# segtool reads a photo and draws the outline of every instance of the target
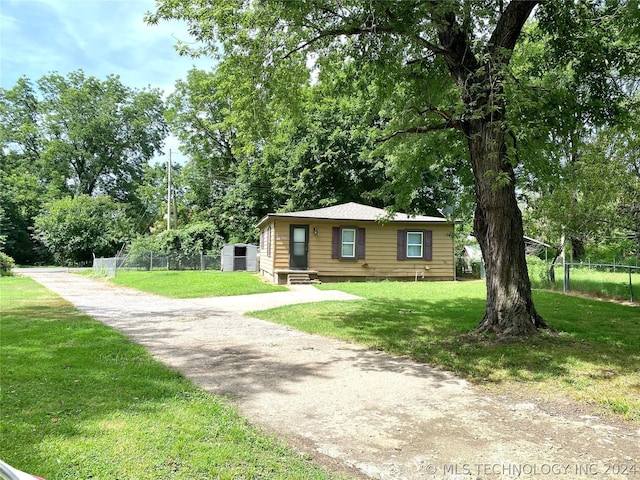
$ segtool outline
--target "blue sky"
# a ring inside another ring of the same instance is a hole
[[[0,87],[11,88],[22,75],[34,81],[45,75],[55,71],[63,75],[75,70],[82,69],[86,75],[103,79],[110,74],[118,75],[125,86],[141,89],[148,86],[160,88],[167,93],[171,92],[177,79],[185,78],[187,71],[194,66],[203,69],[209,69],[214,65],[211,59],[195,59],[179,56],[174,47],[177,40],[190,41],[185,25],[178,22],[163,22],[158,25],[147,25],[144,21],[145,12],[154,10],[155,0],[0,0]],[[166,148],[178,148],[174,140],[170,139]]]

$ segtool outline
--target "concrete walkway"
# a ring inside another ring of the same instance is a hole
[[[221,298],[175,300],[149,295],[61,271],[28,269],[21,271],[74,304],[77,308],[120,331],[147,348],[156,358],[177,369],[212,394],[225,395],[250,421],[267,429],[330,468],[355,476],[385,479],[576,478],[629,478],[611,465],[634,466],[640,479],[640,431],[613,425],[577,411],[527,400],[493,396],[470,387],[464,380],[429,366],[240,315],[245,312],[287,304],[333,300],[355,300],[353,296],[340,292],[321,291],[307,285],[288,292]]]

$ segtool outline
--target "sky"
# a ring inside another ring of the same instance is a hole
[[[185,78],[187,71],[193,67],[208,70],[214,65],[211,59],[195,59],[179,56],[174,47],[178,39],[191,42],[185,24],[178,22],[162,22],[158,25],[147,25],[144,20],[145,13],[154,10],[155,0],[0,0],[0,88],[12,88],[21,76],[25,76],[34,82],[46,74],[56,72],[64,76],[70,72],[81,69],[85,74],[103,80],[110,74],[118,75],[125,86],[140,89],[148,87],[160,88],[167,94],[173,91],[176,80]],[[170,148],[179,162],[178,145],[176,138],[169,138],[165,147],[165,155]]]

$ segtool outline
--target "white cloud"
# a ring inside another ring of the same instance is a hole
[[[155,8],[153,0],[3,0],[1,6],[1,85],[6,88],[12,86],[19,76],[25,75],[33,80],[54,71],[64,74],[81,68],[87,75],[103,78],[110,74],[118,74],[126,85],[139,88],[149,86],[171,90],[176,80],[185,76],[187,70],[195,65],[201,68],[210,68],[213,64],[212,60],[180,57],[173,47],[178,39],[189,40],[186,26],[178,22],[163,22],[158,25],[149,25],[144,22],[144,15]]]
[[[202,69],[210,69],[214,64],[212,59],[193,59],[180,56],[174,47],[178,40],[191,41],[185,24],[175,21],[149,25],[144,20],[144,14],[155,9],[155,0],[0,0],[0,87],[11,88],[22,75],[34,81],[54,71],[64,75],[81,68],[86,75],[102,79],[111,74],[118,75],[124,85],[135,88],[159,88],[167,94],[173,91],[176,80],[185,78],[188,70],[195,66]],[[177,153],[178,142],[170,136],[166,149]]]

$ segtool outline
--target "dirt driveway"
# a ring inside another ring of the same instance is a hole
[[[144,346],[160,361],[178,370],[211,393],[227,396],[249,420],[286,440],[289,444],[335,471],[357,477],[382,479],[623,478],[640,478],[640,431],[613,424],[566,406],[539,404],[535,400],[491,395],[446,372],[404,359],[243,316],[243,312],[279,305],[329,299],[354,300],[352,296],[339,292],[326,292],[307,286],[288,292],[224,298],[173,300],[128,290],[64,272],[27,270],[22,271],[98,320],[117,329]]]

